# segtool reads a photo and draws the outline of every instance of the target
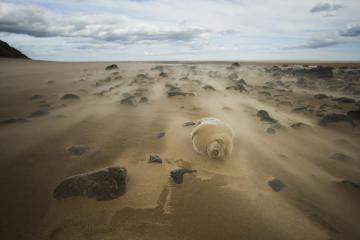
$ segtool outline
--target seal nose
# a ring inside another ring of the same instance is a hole
[[[213,150],[212,153],[213,156],[216,157],[218,156],[219,152],[218,150]]]

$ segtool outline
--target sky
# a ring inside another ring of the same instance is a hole
[[[360,61],[360,0],[334,0],[329,1],[305,0],[0,0],[0,39],[19,49],[31,58],[39,60],[68,61],[185,60],[259,60],[297,60]]]

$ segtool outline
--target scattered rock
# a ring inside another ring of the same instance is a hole
[[[355,182],[350,180],[345,179],[338,182],[341,184],[348,185],[358,190],[360,190],[360,184],[359,182]]]
[[[331,100],[335,101],[339,103],[346,104],[352,103],[356,103],[356,101],[354,99],[345,97],[340,97],[338,98],[334,98]]]
[[[162,159],[157,155],[153,154],[150,154],[148,161],[148,163],[162,163]]]
[[[208,90],[216,91],[216,90],[213,86],[209,85],[205,85],[204,84],[203,89]]]
[[[73,146],[69,148],[68,149],[68,153],[69,151],[72,155],[79,156],[83,155],[85,153],[90,149],[88,145],[84,144],[78,144]]]
[[[187,168],[182,168],[180,169],[172,170],[170,173],[171,178],[173,179],[176,184],[182,184],[183,182],[183,177],[185,173],[189,173],[196,172],[196,170],[194,170]]]
[[[301,122],[297,122],[297,123],[292,124],[290,127],[294,129],[303,129],[307,128],[306,129],[310,128],[310,126],[306,124]]]
[[[41,109],[33,112],[28,116],[30,117],[40,117],[45,116],[49,114],[49,110],[45,108],[46,109]]]
[[[168,76],[169,75],[164,72],[161,72],[159,75],[160,77],[167,78]]]
[[[78,175],[72,176],[62,181],[55,189],[53,193],[53,197],[58,200],[61,200],[66,198],[80,196],[84,196],[90,198],[96,198],[97,201],[110,200],[117,198],[121,196],[125,193],[126,189],[126,181],[127,171],[125,168],[116,166],[103,169]]]
[[[31,121],[25,118],[7,118],[9,119],[2,120],[1,119],[0,124],[7,125],[11,124],[24,123],[31,122]]]
[[[349,122],[352,126],[353,124],[352,119],[348,116],[344,114],[332,113],[328,113],[330,114],[326,114],[319,120],[318,124],[321,126],[328,126],[326,125],[330,123],[341,122]]]
[[[165,132],[161,132],[157,134],[156,138],[160,139],[161,138],[165,136]]]
[[[188,94],[184,92],[178,91],[169,91],[168,93],[168,97],[181,96],[187,96]]]
[[[316,99],[326,99],[330,97],[324,94],[315,94],[314,97]]]
[[[348,111],[347,114],[347,116],[353,120],[360,120],[360,110],[351,110],[353,111]]]
[[[269,113],[267,111],[263,110],[259,110],[257,113],[257,116],[260,117],[261,122],[262,121],[273,123],[277,123],[277,120],[274,119],[270,117]]]
[[[104,69],[109,70],[119,69],[119,67],[115,64],[111,64],[113,65],[109,65]]]
[[[342,153],[335,153],[329,157],[331,158],[331,159],[339,161],[348,161],[352,159],[352,158]]]
[[[282,190],[285,186],[285,184],[280,180],[276,178],[272,178],[268,180],[268,185],[271,187],[273,191],[278,192]]]
[[[34,95],[29,99],[33,100],[37,100],[45,98],[41,95],[37,94],[35,95]]]
[[[64,100],[80,100],[80,97],[78,95],[69,93],[70,94],[67,94],[63,95],[61,99]]]
[[[134,106],[138,105],[137,104],[136,97],[131,95],[131,96],[126,97],[121,100],[120,103],[123,104]]]
[[[240,67],[240,64],[237,62],[235,62],[231,64],[232,69],[233,68],[237,68]]]
[[[197,125],[196,124],[195,122],[188,121],[190,122],[186,122],[182,125],[185,127]]]
[[[277,131],[273,128],[267,128],[266,132],[269,134],[275,134],[276,132]]]

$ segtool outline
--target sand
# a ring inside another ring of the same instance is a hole
[[[305,68],[302,63],[248,63],[240,63],[240,67],[230,67],[232,62],[115,62],[119,69],[105,70],[108,62],[70,63],[7,59],[0,59],[0,187],[1,191],[0,210],[0,239],[250,239],[360,239],[360,188],[360,134],[359,121],[332,123],[322,127],[317,123],[325,113],[344,113],[359,109],[359,77],[346,78],[338,75],[313,86],[311,80],[302,84],[299,77],[268,70],[275,64],[282,68]],[[123,196],[109,201],[99,201],[84,197],[76,197],[59,200],[52,198],[53,190],[66,177],[115,165],[126,167],[128,172],[127,191]],[[216,117],[231,125],[235,134],[233,153],[228,161],[213,161],[193,151],[190,134],[193,126],[183,127],[184,122],[194,121],[205,117]],[[183,184],[176,184],[169,176],[170,171],[182,167],[190,168],[197,171],[184,175]],[[334,66],[334,72],[342,70],[338,67],[348,66],[355,71],[360,68],[359,63],[308,63]],[[261,121],[257,114],[258,110],[266,110],[277,123]],[[245,79],[247,92],[225,88],[237,85],[240,78]],[[79,144],[86,145],[86,150],[78,155],[68,152],[69,148]],[[275,178],[281,181],[283,187],[274,192],[267,181]],[[149,154],[158,154],[164,163],[148,163]],[[342,103],[333,99],[342,96],[353,99],[352,103]],[[182,92],[185,96],[168,97],[168,91]],[[332,98],[316,99],[313,94],[324,93]],[[66,94],[76,94],[80,99],[61,99]],[[291,124],[303,122],[300,128],[292,128]],[[211,85],[214,89],[203,89],[204,85]]]

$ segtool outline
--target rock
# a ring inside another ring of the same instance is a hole
[[[235,85],[226,87],[226,90],[236,90],[241,92],[245,92],[247,93],[248,91],[243,84],[239,84]]]
[[[237,68],[240,67],[240,64],[237,62],[235,62],[231,64],[232,69],[233,68]]]
[[[181,96],[186,96],[187,94],[187,93],[179,91],[169,91],[168,93],[168,97]]]
[[[331,159],[339,161],[348,161],[352,159],[352,158],[342,153],[335,153],[329,157],[331,158]]]
[[[31,117],[40,117],[45,116],[49,114],[49,110],[45,108],[43,109],[41,109],[33,112],[28,116]]]
[[[120,102],[121,104],[125,104],[133,106],[136,106],[137,104],[136,97],[131,95],[131,96],[126,97],[121,100]]]
[[[148,98],[146,97],[141,97],[140,102],[140,103],[144,103],[148,102]]]
[[[157,155],[153,154],[150,154],[148,161],[148,163],[162,163],[162,159]]]
[[[334,98],[331,100],[335,101],[339,103],[346,104],[352,103],[356,103],[356,101],[354,99],[345,97],[340,97],[338,98]]]
[[[307,109],[307,107],[303,106],[299,107],[298,107],[291,110],[291,111],[295,113],[302,112],[306,111]]]
[[[169,75],[164,72],[161,72],[159,75],[160,77],[167,78],[168,76]]]
[[[353,120],[360,120],[360,110],[351,110],[353,111],[348,111],[347,114],[347,116]]]
[[[340,184],[348,185],[358,190],[360,190],[360,182],[356,182],[346,179],[339,181]]]
[[[180,169],[172,170],[170,173],[171,178],[173,179],[176,184],[182,184],[183,182],[183,177],[185,173],[189,173],[196,172],[196,170],[194,170],[187,168],[182,168]]]
[[[257,113],[257,116],[260,117],[261,122],[262,121],[273,123],[277,123],[277,120],[274,119],[270,117],[269,113],[267,111],[263,110],[259,110]]]
[[[316,99],[326,99],[330,97],[324,94],[315,94],[314,97]]]
[[[15,48],[11,46],[7,43],[3,41],[0,40],[0,58],[18,58],[29,59],[27,56]]]
[[[267,96],[271,96],[271,93],[266,91],[261,91],[257,93],[259,93],[259,94]]]
[[[216,91],[216,90],[213,86],[209,85],[205,85],[204,84],[203,89],[208,90]]]
[[[61,99],[64,100],[80,100],[80,97],[78,95],[69,93],[64,95],[63,95]]]
[[[71,154],[76,156],[80,156],[87,152],[90,148],[89,149],[88,145],[84,144],[79,144],[75,145],[69,148],[68,150]]]
[[[31,122],[31,121],[25,118],[7,118],[9,119],[2,120],[1,119],[0,124],[7,125],[11,124],[24,123]]]
[[[266,132],[269,134],[275,134],[276,132],[277,131],[273,128],[267,128]]]
[[[319,125],[322,126],[327,126],[327,124],[337,122],[349,122],[352,126],[353,124],[352,119],[348,116],[344,114],[332,113],[328,113],[330,114],[325,114],[318,122]]]
[[[294,129],[303,129],[307,128],[306,129],[310,128],[310,126],[306,124],[301,122],[297,122],[297,123],[292,124],[290,127]]]
[[[272,178],[268,180],[268,185],[271,187],[273,191],[278,192],[282,190],[285,186],[285,184],[280,180],[276,178]]]
[[[109,70],[119,69],[119,67],[115,64],[111,64],[113,65],[109,65],[104,69]]]
[[[45,98],[41,95],[37,94],[35,95],[34,95],[29,99],[33,100],[37,100]]]
[[[165,132],[160,132],[159,135],[158,133],[156,137],[159,139],[165,136]]]
[[[196,124],[195,122],[188,121],[190,122],[186,122],[182,125],[185,127],[197,125]]]
[[[126,182],[127,170],[122,167],[114,166],[116,167],[111,167],[102,169],[92,172],[72,176],[62,181],[55,189],[53,193],[53,197],[58,200],[64,199],[69,197],[84,196],[90,198],[96,198],[97,201],[110,200],[117,198],[121,196],[125,193],[126,189]]]

